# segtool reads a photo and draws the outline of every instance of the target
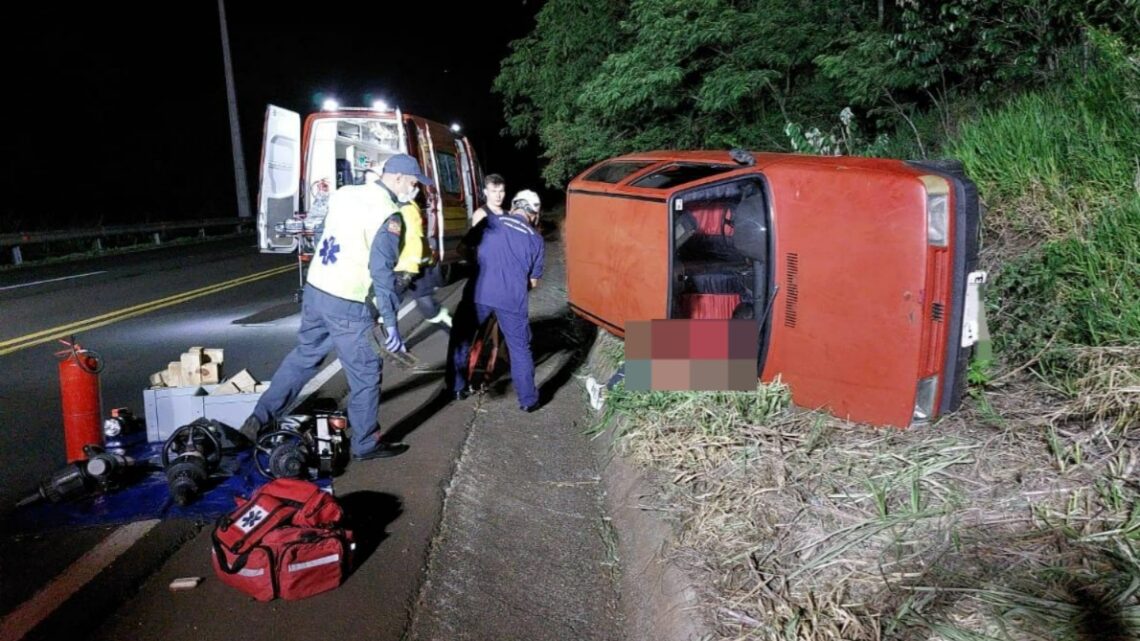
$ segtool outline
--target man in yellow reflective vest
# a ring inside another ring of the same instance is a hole
[[[378,422],[382,361],[372,349],[371,338],[376,320],[367,298],[374,293],[375,305],[387,334],[385,348],[392,352],[406,351],[397,323],[398,281],[395,271],[405,228],[399,208],[413,196],[417,183],[432,184],[413,157],[399,153],[388,160],[378,180],[340,188],[330,197],[329,210],[305,286],[298,345],[280,364],[267,391],[260,398],[252,414],[242,426],[242,433],[253,441],[262,427],[277,419],[290,407],[330,350],[335,349],[346,374],[350,390],[347,406],[352,433],[351,451],[354,461],[398,455],[408,448],[405,444],[384,442]]]
[[[434,262],[430,244],[424,229],[424,217],[413,195],[412,200],[403,204],[399,210],[404,223],[404,240],[395,269],[400,287],[397,293],[403,298],[414,297],[417,307],[427,322],[450,328],[452,320],[447,309],[441,306],[434,296],[435,290],[444,285],[438,266]]]

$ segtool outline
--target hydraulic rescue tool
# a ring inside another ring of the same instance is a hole
[[[340,413],[317,413],[313,415],[290,415],[280,420],[275,430],[265,433],[258,438],[253,458],[260,473],[268,478],[304,478],[314,473],[319,476],[328,476],[340,472],[348,462],[349,444],[346,432],[348,425],[346,417]]]
[[[186,506],[202,494],[211,477],[218,475],[227,476],[235,472],[224,463],[225,456],[231,455],[229,461],[233,461],[233,453],[248,447],[248,441],[236,431],[213,419],[200,418],[175,430],[165,442],[161,454],[161,461],[166,474],[170,494],[178,505]]]
[[[106,492],[117,487],[128,469],[135,465],[135,460],[120,454],[106,451],[100,446],[88,445],[84,448],[85,460],[73,462],[58,470],[40,484],[37,490],[17,503],[18,508],[43,500],[53,503],[79,498],[90,494]]]

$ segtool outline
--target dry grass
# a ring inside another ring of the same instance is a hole
[[[1140,423],[1140,345],[1113,347],[1071,347],[1066,349],[1066,357],[1076,364],[1075,369],[1083,373],[1069,385],[1074,394],[1051,417],[1054,422],[1078,420],[1098,422],[1111,421],[1114,425],[1125,427],[1130,424]]]
[[[998,350],[998,372],[978,371],[963,410],[930,426],[902,431],[877,430],[787,408],[788,391],[777,385],[741,395],[636,393],[614,390],[598,423],[613,424],[619,450],[655,475],[659,489],[650,506],[671,516],[677,536],[671,555],[698,579],[705,600],[701,611],[721,639],[882,641],[1094,641],[1140,638],[1140,320],[1136,315],[1140,166],[1134,134],[1137,61],[1116,48],[1111,65],[1068,86],[1017,96],[1001,108],[958,128],[948,154],[962,160],[993,210],[984,219],[981,267],[988,270],[998,295],[986,297]],[[595,351],[616,349],[603,338]]]
[[[1118,372],[1119,359],[1135,353],[1098,352],[1087,357],[1106,362],[1095,374],[1101,390],[1050,413],[1041,411],[1053,403],[1035,386],[1013,381],[937,425],[903,431],[884,431],[846,423],[827,416],[787,409],[788,390],[778,384],[743,394],[611,392],[604,417],[618,421],[616,444],[625,455],[655,474],[659,491],[651,506],[668,514],[677,527],[673,558],[700,580],[704,598],[702,612],[721,638],[790,641],[912,639],[956,641],[1136,639],[1140,631],[1140,504],[1137,500],[1138,437],[1134,423],[1120,422],[1118,408],[1135,402],[1134,368]],[[613,360],[613,345],[602,339],[588,365],[594,367]]]

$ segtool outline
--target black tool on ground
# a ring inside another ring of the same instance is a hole
[[[329,476],[344,470],[349,455],[348,422],[341,412],[308,415],[290,415],[278,421],[277,428],[258,437],[254,454],[255,463],[260,473],[269,478],[306,478],[312,476]]]
[[[420,359],[415,356],[409,351],[399,352],[393,352],[388,350],[385,345],[386,337],[386,333],[381,325],[375,325],[369,335],[369,342],[374,352],[383,359],[394,362],[402,368],[407,369],[413,369],[421,366]]]
[[[183,506],[187,505],[200,495],[209,478],[219,467],[223,452],[223,427],[216,421],[201,418],[174,431],[164,444],[161,455],[161,460],[166,473],[170,493],[177,504]]]
[[[86,460],[74,462],[58,470],[40,484],[36,491],[17,503],[18,508],[43,500],[54,503],[79,498],[90,494],[104,492],[115,488],[123,480],[124,472],[134,465],[134,461],[123,455],[106,451],[102,446],[88,445],[83,448]]]

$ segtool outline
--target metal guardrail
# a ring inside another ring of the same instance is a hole
[[[192,221],[166,222],[108,226],[84,229],[22,232],[0,234],[0,247],[11,247],[13,264],[19,264],[23,262],[20,246],[56,241],[79,240],[90,238],[100,239],[113,236],[129,234],[151,234],[155,244],[161,244],[161,233],[191,229],[199,229],[203,235],[206,228],[234,226],[239,233],[243,227],[254,225],[254,219],[220,218]]]

